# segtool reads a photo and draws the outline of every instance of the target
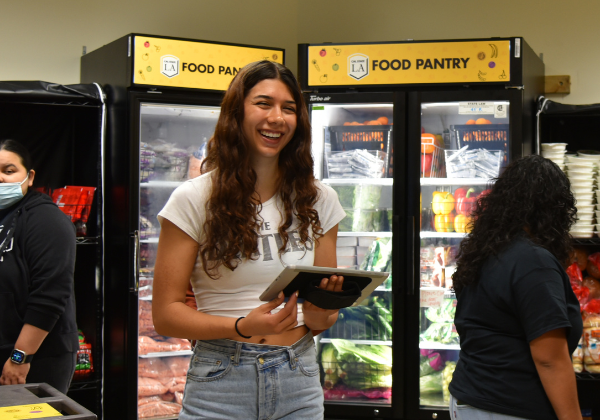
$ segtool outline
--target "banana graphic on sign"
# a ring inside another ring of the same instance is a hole
[[[489,44],[492,49],[491,59],[492,58],[494,58],[498,57],[498,49],[496,45],[494,44]]]
[[[488,74],[481,71],[479,71],[478,76],[478,78],[482,81],[486,81],[486,78],[483,76],[485,76]]]

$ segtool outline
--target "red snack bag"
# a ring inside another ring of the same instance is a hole
[[[589,255],[588,259],[588,263],[586,267],[586,270],[589,275],[597,279],[600,279],[600,252],[597,252],[590,255]]]
[[[569,277],[572,286],[574,284],[578,284],[580,285],[583,280],[583,276],[582,272],[577,263],[572,263],[566,270],[566,272]]]

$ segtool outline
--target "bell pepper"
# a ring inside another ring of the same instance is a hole
[[[454,230],[459,233],[466,233],[470,232],[471,228],[470,224],[472,220],[472,218],[466,215],[462,214],[457,214],[454,220]]]
[[[456,213],[464,215],[469,215],[476,207],[477,199],[477,195],[473,194],[475,190],[473,188],[469,188],[465,196],[460,198],[456,199]]]
[[[456,202],[458,202],[459,199],[466,196],[467,192],[467,188],[461,187],[457,189],[456,189],[453,194]]]
[[[447,214],[439,214],[435,216],[434,227],[437,232],[454,232],[454,221],[455,217],[454,213],[449,213]]]
[[[443,214],[447,214],[451,213],[454,209],[455,205],[455,201],[454,197],[451,193],[447,192],[439,192],[437,191],[433,193],[432,206],[432,210],[436,215]]]

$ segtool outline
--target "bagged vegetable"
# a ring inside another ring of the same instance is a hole
[[[420,377],[442,370],[444,366],[441,355],[436,352],[430,355],[426,356],[420,356]]]
[[[422,394],[431,393],[440,393],[443,389],[442,385],[443,381],[443,375],[441,371],[420,377],[420,391]]]
[[[434,322],[429,326],[425,332],[421,334],[421,339],[424,341],[429,341],[436,342],[444,344],[459,344],[459,336],[456,331],[453,323],[439,322]]]
[[[453,322],[455,316],[457,300],[455,299],[449,298],[447,299],[443,299],[442,303],[440,307],[429,307],[425,312],[426,318],[435,323],[444,322]]]

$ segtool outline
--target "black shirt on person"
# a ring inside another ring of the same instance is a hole
[[[557,417],[544,390],[531,355],[529,342],[549,331],[560,328],[566,328],[569,353],[573,353],[581,337],[583,330],[579,304],[572,290],[567,274],[557,259],[547,250],[534,244],[523,235],[515,240],[507,249],[495,257],[490,257],[483,266],[479,281],[464,288],[458,298],[455,324],[460,337],[461,348],[458,362],[449,388],[452,395],[462,403],[484,410],[530,419],[551,419]]]

